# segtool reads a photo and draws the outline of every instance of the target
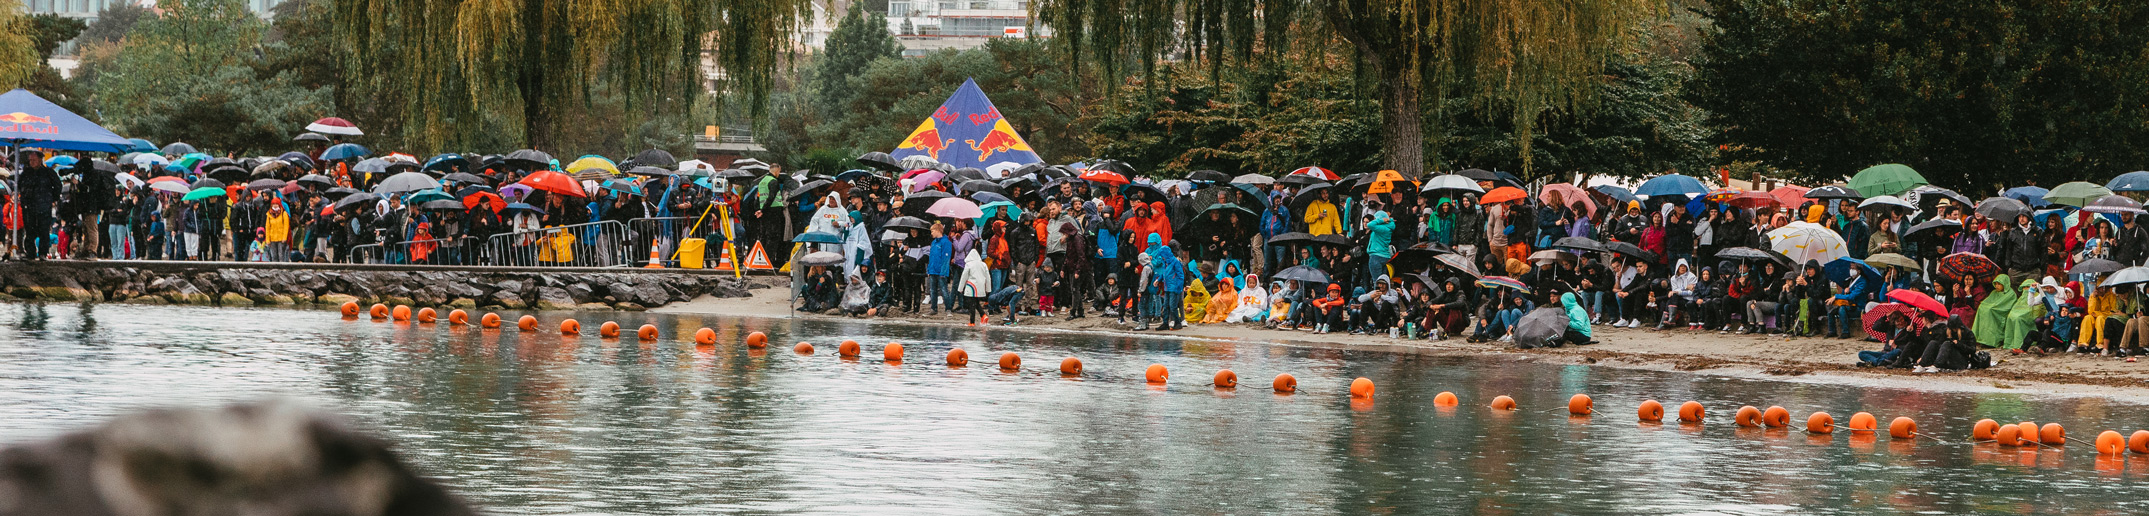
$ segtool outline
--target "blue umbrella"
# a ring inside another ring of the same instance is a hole
[[[638,195],[642,194],[641,187],[633,181],[624,179],[613,179],[606,181],[603,185],[604,189],[627,194]]]
[[[1845,257],[1831,261],[1823,266],[1824,275],[1832,282],[1847,285],[1853,281],[1856,275],[1865,275],[1871,283],[1877,282],[1881,277],[1879,271],[1862,260]]]
[[[1709,191],[1698,180],[1692,177],[1678,174],[1669,174],[1653,178],[1640,185],[1633,193],[1638,196],[1654,198],[1664,196],[1687,196],[1703,194]]]
[[[2120,175],[2107,183],[2107,189],[2117,192],[2138,192],[2149,191],[2149,171],[2136,171]]]
[[[1006,210],[1006,217],[1010,219],[1018,219],[1023,212],[1018,206],[1011,202],[1003,201],[991,202],[983,205],[979,208],[982,214],[976,221],[978,227],[983,227],[986,221],[995,217],[996,213],[1003,209]]]
[[[1638,200],[1634,193],[1627,189],[1622,187],[1611,185],[1600,185],[1592,189],[1622,203],[1634,201]]]
[[[147,140],[138,138],[132,138],[127,140],[134,146],[128,150],[131,152],[154,152],[158,150],[157,146]]]
[[[77,158],[66,155],[60,155],[49,158],[44,161],[44,165],[53,169],[63,171],[73,168],[78,162]]]
[[[354,143],[342,143],[330,147],[323,151],[319,158],[323,160],[338,160],[360,158],[370,155],[370,151],[367,149]]]
[[[422,170],[447,172],[454,169],[469,166],[468,159],[458,154],[448,153],[433,156],[423,165]]]
[[[2052,204],[2043,198],[2050,191],[2044,188],[2032,186],[2025,186],[2010,189],[2003,192],[2002,196],[2020,201],[2034,208],[2041,208]],[[2135,174],[2149,174],[2149,173],[2136,172]],[[2114,184],[2119,184],[2116,178]]]
[[[38,147],[57,150],[107,152],[115,154],[127,152],[134,147],[133,143],[76,114],[24,89],[15,89],[0,96],[0,125],[0,139],[12,146]]]
[[[844,243],[844,238],[836,233],[824,232],[805,232],[796,236],[792,241],[796,243],[813,243],[836,244]]]

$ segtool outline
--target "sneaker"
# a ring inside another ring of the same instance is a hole
[[[1661,322],[1654,326],[1654,330],[1659,331],[1666,329],[1666,325]]]
[[[2080,347],[2077,345],[2069,345],[2065,351],[2069,353],[2074,353],[2079,352]]]
[[[1512,342],[1513,340],[1512,334],[1502,335],[1498,340],[1500,342]]]

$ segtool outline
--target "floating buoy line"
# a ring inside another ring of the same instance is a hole
[[[2129,452],[2149,456],[2149,430],[2137,430],[2127,435],[2115,430],[2100,431],[2092,441],[2069,437],[2061,423],[2038,424],[2029,420],[2008,425],[1989,418],[1974,423],[1966,443],[1991,443],[2007,447],[2060,448],[2070,442],[2089,446],[2102,456],[2119,456]],[[339,311],[344,320],[357,320],[362,314],[377,322],[392,321],[433,325],[440,319],[435,309],[377,304],[362,308],[356,301],[343,303]],[[1738,427],[1784,429],[1791,425],[1790,410],[1777,405],[1760,410],[1750,405],[1736,409],[1732,422]],[[1896,416],[1884,431],[1894,440],[1943,439],[1919,432],[1915,419]],[[1684,401],[1676,411],[1676,424],[1697,427],[1705,422],[1706,408],[1698,401]],[[1855,435],[1881,433],[1876,415],[1861,411],[1853,414],[1842,428]],[[1803,431],[1812,435],[1828,435],[1837,431],[1836,419],[1825,411],[1815,411],[1807,417]],[[1563,410],[1571,417],[1586,418],[1597,415],[1594,399],[1585,393],[1572,394]],[[1662,424],[1666,413],[1663,403],[1652,399],[1638,403],[1635,416],[1640,424]],[[1374,381],[1361,377],[1351,380],[1346,391],[1354,405],[1371,402],[1377,390]],[[1145,383],[1154,387],[1169,384],[1170,370],[1162,364],[1149,364],[1144,371]],[[1278,395],[1298,393],[1297,378],[1284,372],[1275,377],[1270,387]],[[1217,371],[1208,386],[1218,389],[1237,389],[1238,374],[1228,368]],[[1068,356],[1060,361],[1057,368],[1062,377],[1079,378],[1085,374],[1082,360]],[[906,347],[900,342],[890,342],[882,346],[882,361],[891,364],[904,363]],[[1022,358],[1016,352],[1004,352],[996,362],[1002,372],[1021,372]],[[1485,406],[1492,411],[1510,412],[1521,409],[1514,398],[1498,394]],[[837,353],[841,359],[855,361],[862,354],[861,345],[853,339],[840,342]],[[963,348],[949,349],[943,363],[950,368],[968,367],[969,355]],[[717,332],[704,326],[690,335],[696,346],[714,346]],[[635,338],[645,343],[661,340],[660,329],[647,323],[635,330]],[[1434,397],[1434,405],[1444,410],[1461,405],[1459,396],[1445,390]],[[599,338],[620,339],[622,325],[609,320],[598,327]],[[525,314],[516,320],[516,327],[525,334],[540,331],[538,318]],[[581,323],[568,317],[557,324],[558,331],[565,336],[582,335]],[[456,308],[448,313],[445,321],[452,326],[471,325],[469,312]],[[476,324],[484,329],[500,329],[504,323],[501,315],[485,312]],[[751,331],[743,341],[751,349],[767,348],[767,334]],[[801,341],[792,348],[797,355],[810,356],[817,352],[813,343]]]

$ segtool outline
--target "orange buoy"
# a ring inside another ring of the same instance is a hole
[[[1914,438],[1917,432],[1917,426],[1914,420],[1907,417],[1897,417],[1891,421],[1889,432],[1892,438],[1897,439],[1910,439]]]
[[[1272,383],[1272,388],[1276,393],[1285,394],[1294,393],[1296,389],[1297,383],[1295,377],[1287,373],[1282,373],[1275,377]]]
[[[1593,399],[1586,394],[1578,393],[1570,397],[1567,407],[1570,415],[1589,415],[1593,413]]]
[[[2149,454],[2149,430],[2138,430],[2128,436],[2128,448],[2138,454]]]
[[[578,321],[574,319],[571,318],[562,320],[558,327],[560,331],[563,335],[578,335],[581,329]]]
[[[393,320],[402,321],[407,321],[411,319],[412,311],[410,307],[406,305],[396,305],[391,312]]]
[[[619,335],[620,327],[618,323],[614,321],[606,321],[600,325],[599,332],[600,337],[605,338],[617,338]]]
[[[1679,411],[1679,418],[1680,422],[1685,423],[1697,424],[1703,422],[1705,415],[1705,410],[1702,404],[1697,401],[1688,401],[1681,404]]]
[[[348,301],[340,306],[340,310],[341,314],[346,317],[355,317],[360,314],[361,309],[356,301]]]
[[[1986,441],[1994,439],[2000,425],[1995,421],[1991,419],[1983,419],[1978,421],[1974,424],[1971,439],[1977,441]]]
[[[1761,414],[1760,410],[1752,406],[1742,406],[1735,412],[1735,425],[1743,427],[1757,427],[1761,426],[1760,418]]]
[[[966,365],[968,360],[967,352],[960,348],[954,348],[946,353],[946,362],[949,367],[961,367]]]
[[[883,347],[884,362],[899,363],[903,361],[905,348],[902,344],[895,342],[890,342]]]
[[[1435,396],[1434,402],[1436,406],[1448,407],[1457,406],[1459,403],[1459,398],[1451,392],[1444,391]]]
[[[660,336],[659,329],[653,325],[649,324],[645,324],[637,329],[637,337],[643,341],[656,341]]]
[[[1083,372],[1083,364],[1077,357],[1067,357],[1062,360],[1059,366],[1059,370],[1063,376],[1080,376]]]
[[[1162,384],[1168,381],[1169,374],[1168,369],[1160,364],[1150,364],[1145,371],[1145,378],[1148,384]]]
[[[1373,381],[1363,377],[1360,377],[1353,380],[1349,388],[1352,398],[1371,399],[1376,391],[1376,386]]]
[[[2126,451],[2127,446],[2126,439],[2116,431],[2107,430],[2100,433],[2095,441],[2095,448],[2100,454],[2109,455],[2119,455]]]
[[[529,315],[523,315],[518,320],[518,327],[523,331],[536,331],[538,320],[533,316]]]
[[[1648,422],[1659,422],[1663,419],[1664,408],[1661,403],[1655,400],[1646,400],[1638,407],[1638,416],[1641,421]]]
[[[1005,352],[999,359],[998,363],[1000,368],[1004,371],[1016,371],[1020,369],[1021,361],[1019,355],[1013,352]]]
[[[2038,435],[2041,442],[2048,445],[2064,445],[2066,441],[2064,428],[2059,423],[2047,423],[2041,427]]]
[[[1497,410],[1516,410],[1518,407],[1516,401],[1510,397],[1505,395],[1501,395],[1495,397],[1490,404],[1490,408]]]
[[[390,313],[388,306],[384,304],[378,304],[378,303],[371,306],[368,311],[371,318],[376,320],[387,319]]]
[[[418,310],[415,315],[415,319],[421,323],[431,323],[435,322],[437,318],[436,311],[430,307],[426,307]]]
[[[1834,418],[1829,413],[1817,411],[1810,415],[1806,424],[1806,431],[1811,433],[1822,434],[1832,433],[1834,426]]]
[[[717,337],[716,332],[712,329],[704,327],[697,330],[693,335],[694,342],[698,345],[711,345],[715,344]]]
[[[2020,432],[2020,427],[2017,425],[1998,425],[1993,438],[1997,443],[2003,446],[2019,446],[2023,444]]]
[[[450,312],[447,319],[451,325],[464,325],[468,323],[468,313],[461,309],[455,309]]]
[[[840,357],[853,358],[858,357],[861,352],[860,344],[853,340],[846,340],[839,344],[838,352]]]
[[[481,326],[485,328],[497,328],[501,327],[501,318],[495,313],[486,313],[481,318]]]
[[[761,348],[767,346],[767,337],[764,333],[756,331],[749,334],[745,340],[749,348]]]
[[[1789,422],[1789,414],[1787,410],[1779,406],[1772,406],[1762,412],[1761,422],[1766,426],[1774,428],[1783,428],[1788,426]]]
[[[1228,369],[1223,369],[1216,373],[1212,381],[1212,385],[1218,388],[1231,389],[1235,388],[1238,380],[1236,374],[1232,371]]]
[[[2033,443],[2040,441],[2040,427],[2033,422],[2026,421],[2017,423],[2020,433],[2021,438],[2025,441]]]
[[[815,353],[815,349],[810,343],[804,342],[799,342],[794,347],[794,352],[803,355],[812,355]]]
[[[1848,421],[1848,429],[1853,432],[1877,432],[1877,418],[1868,412],[1861,411],[1854,414]]]

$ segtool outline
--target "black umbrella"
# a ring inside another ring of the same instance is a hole
[[[1450,254],[1454,252],[1445,246],[1432,242],[1423,242],[1404,249],[1396,253],[1388,263],[1399,271],[1419,271],[1433,266],[1438,262],[1437,257],[1444,254]]]
[[[1102,170],[1114,172],[1131,179],[1136,175],[1134,168],[1122,161],[1110,159],[1104,159],[1091,164],[1088,168],[1092,170]]]
[[[1499,175],[1493,172],[1481,169],[1471,168],[1456,172],[1456,174],[1478,181],[1497,181],[1501,179]]]
[[[339,210],[355,207],[378,201],[380,199],[373,194],[361,192],[355,192],[338,199],[334,205],[334,209]]]
[[[1992,197],[1978,203],[1975,210],[1978,215],[1990,219],[2012,223],[2018,220],[2020,216],[2032,213],[2031,209],[2027,204],[2015,199],[2003,197]]]
[[[659,167],[667,170],[676,168],[678,161],[670,152],[661,149],[651,148],[635,154],[631,159],[636,165],[643,166]]]
[[[960,183],[972,180],[981,180],[988,179],[987,175],[983,170],[975,168],[965,167],[946,174],[946,180],[950,182]]]
[[[715,173],[714,177],[721,179],[751,178],[757,176],[751,171],[734,168],[732,169],[725,169]]]
[[[1031,163],[1019,167],[1008,172],[1009,177],[1016,177],[1031,176],[1044,177],[1048,171],[1053,170],[1052,167],[1043,163]]]
[[[1655,253],[1640,248],[1632,243],[1617,241],[1613,241],[1605,244],[1607,249],[1612,252],[1641,260],[1647,262],[1654,262],[1658,259]]]
[[[288,152],[278,156],[278,159],[282,160],[294,166],[309,170],[315,170],[318,168],[314,161],[308,156],[302,153],[296,152]]]
[[[109,174],[118,174],[122,172],[118,165],[104,160],[91,160],[89,163],[92,170]]]
[[[1179,232],[1186,235],[1189,241],[1197,241],[1211,236],[1220,237],[1223,242],[1243,242],[1251,237],[1258,227],[1258,221],[1253,212],[1235,204],[1213,204],[1203,210],[1193,218],[1181,225]],[[1232,223],[1229,215],[1235,213],[1241,215],[1236,224]],[[1219,218],[1215,222],[1210,220],[1211,213],[1217,213]]]
[[[336,187],[323,192],[321,196],[331,199],[341,199],[351,195],[363,193],[362,191],[356,189],[344,187]]]
[[[190,189],[209,188],[223,188],[227,185],[219,180],[206,178],[204,179],[200,179],[189,185]]]
[[[987,192],[998,194],[1005,195],[1006,191],[998,184],[988,180],[980,179],[965,180],[959,184],[959,189],[966,194],[981,192]]]
[[[1316,235],[1310,241],[1310,243],[1340,247],[1351,247],[1355,244],[1344,236],[1336,234]]]
[[[1302,189],[1297,195],[1292,198],[1290,205],[1290,212],[1294,214],[1301,214],[1305,213],[1306,207],[1313,201],[1321,197],[1320,193],[1324,192],[1332,187],[1325,185],[1313,185]]]
[[[174,142],[162,147],[159,151],[160,154],[176,156],[200,152],[193,146],[183,142]]]
[[[491,183],[483,177],[465,172],[455,172],[447,175],[440,179],[443,181],[454,182],[469,184],[486,185]]]
[[[419,206],[421,210],[433,210],[462,211],[466,209],[460,200],[435,200],[426,202]]]
[[[929,189],[904,196],[904,203],[900,211],[905,214],[915,216],[922,216],[927,215],[926,211],[941,199],[955,197],[948,192]]]
[[[2126,267],[2116,261],[2100,258],[2094,258],[2080,262],[2073,267],[2067,270],[2067,274],[2101,274],[2115,272]]]
[[[1319,177],[1303,174],[1291,174],[1277,180],[1277,183],[1296,186],[1325,185],[1329,184],[1327,181]]]
[[[803,196],[813,193],[817,189],[828,186],[833,182],[829,180],[814,180],[798,187],[787,194],[787,198],[792,199],[797,199]]]
[[[1289,280],[1324,284],[1329,281],[1329,277],[1324,271],[1302,265],[1285,268],[1271,277],[1277,280]]]
[[[1161,202],[1170,199],[1162,191],[1149,184],[1135,183],[1130,183],[1120,188],[1121,194],[1131,200],[1138,200],[1137,193],[1142,194],[1139,198],[1142,202]]]
[[[901,216],[889,220],[883,227],[886,228],[897,228],[923,230],[928,230],[930,227],[930,223],[920,218],[908,216]]]
[[[312,132],[305,132],[293,138],[293,141],[306,142],[326,142],[330,141],[328,138],[320,134]]]
[[[898,162],[886,152],[867,152],[854,159],[860,163],[876,169],[891,172],[902,172],[906,170]]]
[[[1299,245],[1311,242],[1313,236],[1307,233],[1301,232],[1287,232],[1270,237],[1266,242],[1267,245]]]
[[[1603,252],[1608,250],[1603,244],[1595,240],[1584,237],[1563,237],[1553,243],[1553,247],[1583,251]]]
[[[1026,193],[1033,193],[1043,188],[1036,180],[1026,177],[1020,177],[1018,176],[1000,180],[996,183],[1003,188],[1010,190],[1020,190]]]
[[[211,178],[230,183],[238,183],[246,181],[250,176],[250,171],[240,167],[233,163],[226,163],[221,166],[211,169],[205,167],[206,175]]]
[[[544,169],[550,167],[552,156],[544,152],[531,149],[521,149],[508,154],[503,158],[507,164],[525,167],[531,169]]]
[[[1000,194],[986,191],[979,191],[977,192],[970,192],[965,195],[976,201],[981,205],[996,202],[1006,202],[1013,203],[1012,199]]]
[[[1960,222],[1947,219],[1935,219],[1915,225],[1903,234],[1902,239],[1914,238],[1923,233],[1939,229],[1956,229],[1962,227]]]
[[[1810,189],[1804,194],[1804,198],[1815,199],[1841,199],[1860,200],[1865,199],[1856,190],[1842,186],[1829,185]]]
[[[261,179],[253,181],[248,184],[248,188],[254,190],[265,190],[285,187],[286,182],[281,180],[270,178],[272,179]]]
[[[1189,181],[1200,181],[1220,183],[1231,181],[1231,177],[1219,171],[1211,170],[1198,170],[1189,174],[1185,179]]]
[[[1720,259],[1745,261],[1760,260],[1773,261],[1786,266],[1793,265],[1792,260],[1787,256],[1772,250],[1760,249],[1748,247],[1734,247],[1718,251],[1715,256]]]

